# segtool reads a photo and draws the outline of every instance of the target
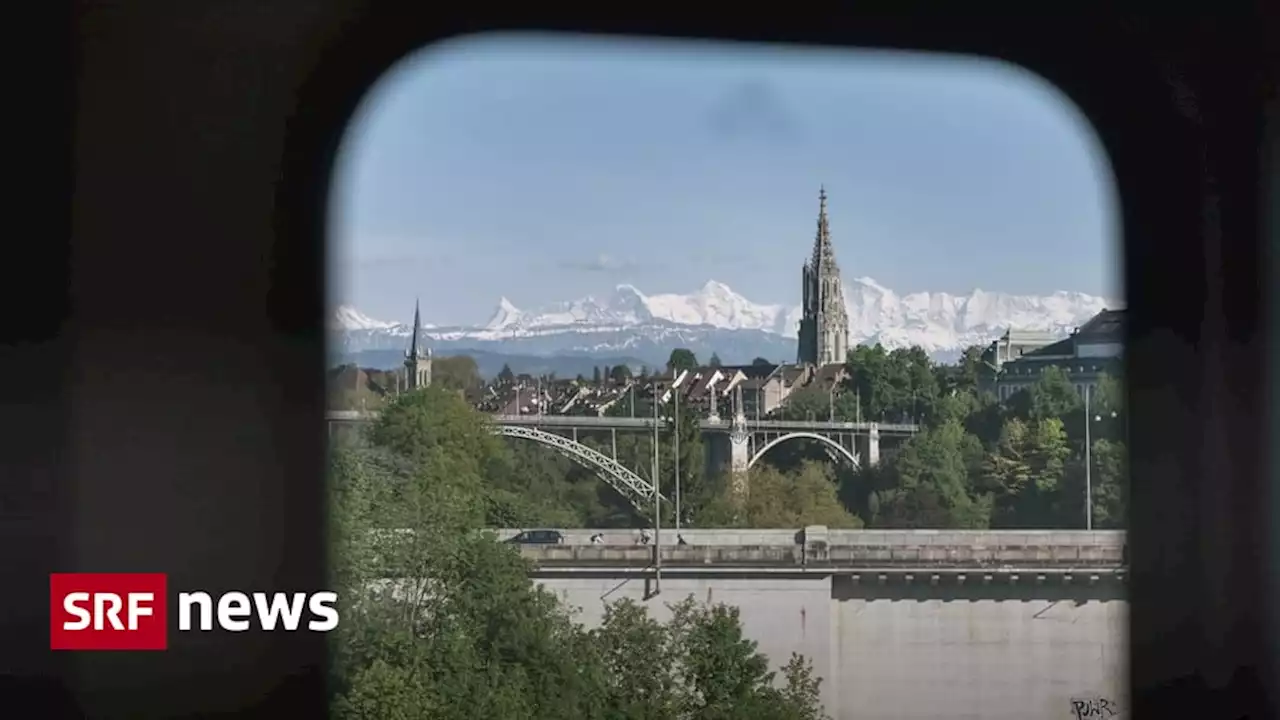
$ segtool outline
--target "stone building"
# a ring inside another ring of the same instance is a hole
[[[1102,375],[1121,377],[1123,370],[1124,315],[1123,310],[1103,310],[1065,338],[1022,353],[1018,356],[999,363],[991,377],[996,395],[1002,401],[1034,383],[1048,366],[1060,367],[1068,376],[1081,396],[1095,389]]]
[[[820,207],[812,256],[802,269],[802,319],[800,323],[797,356],[797,363],[803,365],[822,366],[834,363],[843,363],[850,348],[849,337],[849,322],[843,295],[842,282],[831,239],[826,209],[827,198],[824,187],[820,192]]]
[[[979,375],[979,391],[993,394],[997,394],[997,380],[1004,364],[1018,359],[1027,354],[1053,344],[1063,339],[1061,334],[1043,331],[1029,331],[1010,328],[999,338],[991,343],[982,355],[982,366]]]

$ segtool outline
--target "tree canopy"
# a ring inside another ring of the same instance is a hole
[[[388,718],[534,720],[558,718],[812,720],[824,717],[818,701],[820,682],[806,659],[792,656],[777,677],[755,643],[744,637],[736,608],[695,603],[691,598],[675,603],[669,622],[658,622],[640,605],[626,600],[609,606],[602,625],[586,629],[554,596],[528,579],[529,565],[512,546],[499,543],[481,527],[499,521],[494,507],[510,502],[515,513],[531,500],[514,478],[515,457],[456,392],[433,387],[399,396],[365,435],[340,442],[330,451],[332,582],[342,601],[343,622],[335,632],[331,684],[334,717],[365,720]]]
[[[982,348],[967,348],[953,364],[936,363],[920,348],[888,350],[878,345],[851,350],[841,379],[833,386],[816,383],[793,391],[772,416],[784,420],[916,422],[922,431],[904,441],[883,435],[880,465],[855,468],[819,442],[795,439],[772,448],[744,477],[732,478],[707,463],[706,439],[699,427],[700,412],[684,400],[655,404],[644,383],[627,388],[604,412],[612,417],[661,417],[659,433],[579,430],[577,440],[613,458],[647,482],[654,476],[654,442],[658,445],[657,475],[667,496],[674,488],[678,455],[682,524],[692,527],[739,523],[854,526],[890,528],[1083,528],[1086,477],[1092,488],[1094,527],[1123,527],[1127,497],[1127,462],[1124,391],[1119,377],[1102,376],[1091,395],[1088,415],[1074,382],[1058,367],[1048,366],[1002,403],[982,386]],[[649,509],[640,511],[588,468],[549,449],[527,442],[469,435],[465,459],[434,458],[431,462],[459,464],[458,473],[483,475],[488,525],[633,527],[652,522]],[[389,408],[371,434],[386,446],[397,447],[451,423],[444,417],[427,417],[413,406],[424,397]],[[475,385],[467,362],[455,363],[433,390],[447,389],[456,397],[440,411],[448,416],[473,417],[465,390]],[[678,348],[670,353],[668,367],[685,369],[698,363],[692,352]],[[601,380],[630,381],[626,365],[600,369]],[[387,381],[345,370],[350,387]],[[834,505],[827,501],[828,492],[804,494],[800,488],[820,489],[819,474],[834,489]],[[431,442],[404,450],[411,455],[436,452]],[[1091,447],[1085,451],[1085,422]],[[493,458],[476,466],[476,456]],[[664,507],[670,522],[675,507]]]

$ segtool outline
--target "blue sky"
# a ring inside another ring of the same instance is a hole
[[[916,291],[1045,293],[1068,289],[1119,298],[1117,202],[1109,167],[1089,124],[1056,89],[1031,74],[1003,64],[956,57],[638,41],[627,42],[505,35],[460,40],[407,57],[376,84],[353,119],[334,171],[330,210],[332,297],[379,319],[408,320],[415,297],[420,297],[427,323],[482,324],[503,295],[521,308],[606,292],[626,282],[649,294],[694,291],[711,278],[725,283],[755,302],[799,304],[800,267],[812,246],[819,185],[826,185],[836,253],[846,279],[866,275],[901,293]]]

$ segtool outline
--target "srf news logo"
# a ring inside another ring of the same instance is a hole
[[[67,573],[50,575],[50,647],[54,650],[166,650],[168,645],[169,615],[167,574],[162,573]],[[216,598],[205,592],[179,592],[177,596],[177,629],[184,632],[197,628],[202,631],[212,631],[215,625],[225,631],[242,632],[257,626],[264,630],[298,631],[302,626],[304,613],[312,618],[304,625],[308,631],[327,632],[338,626],[337,597],[334,592],[300,593],[253,593],[229,592]]]

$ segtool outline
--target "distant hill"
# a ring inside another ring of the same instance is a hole
[[[634,357],[622,356],[612,357],[608,356],[594,357],[583,355],[563,355],[541,356],[507,354],[471,349],[459,349],[438,353],[442,356],[470,356],[475,360],[480,374],[486,380],[496,377],[504,365],[508,365],[513,373],[540,376],[553,373],[559,378],[573,378],[580,374],[591,379],[595,367],[626,365],[637,371],[646,363]],[[330,366],[353,364],[361,368],[388,370],[399,368],[405,359],[402,350],[367,350],[353,353],[342,353],[331,361]]]

